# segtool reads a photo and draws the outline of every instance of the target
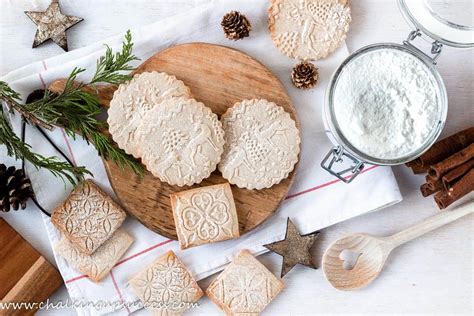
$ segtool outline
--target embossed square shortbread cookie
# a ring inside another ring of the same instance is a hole
[[[239,225],[234,201],[230,185],[227,183],[198,188],[171,194],[171,201],[176,229],[181,248],[183,249],[207,243],[231,239],[239,236]]]
[[[228,315],[258,315],[280,292],[284,286],[283,282],[275,276],[264,266],[247,250],[242,250],[239,254],[209,286],[206,293],[210,299],[222,309]]]
[[[86,255],[76,249],[74,245],[67,240],[67,238],[63,237],[58,244],[55,245],[54,250],[70,264],[75,269],[87,275],[93,282],[98,282],[106,276],[123,255],[133,242],[133,238],[126,232],[122,229],[118,229],[112,236],[91,255]]]
[[[316,60],[324,58],[337,49],[345,39],[349,28],[349,24],[351,20],[350,9],[348,0],[271,0],[271,6],[269,10],[269,28],[273,42],[280,51],[291,58],[302,59],[311,59]]]
[[[67,199],[58,207],[54,211],[51,218],[51,222],[61,231],[76,248],[85,254],[90,255],[107,240],[109,239],[116,229],[120,227],[126,216],[121,207],[115,202],[94,183],[90,179],[78,184]]]
[[[180,315],[189,308],[203,296],[203,292],[185,266],[174,253],[173,251],[168,251],[147,268],[136,275],[129,282],[134,292],[145,306],[145,308],[151,311],[155,315]]]
[[[285,112],[284,108],[264,99],[252,99],[239,102],[229,109],[221,116],[221,120],[225,134],[224,152],[218,167],[225,179],[241,188],[254,189],[268,188],[288,177],[298,160],[301,141],[296,123],[291,117],[289,113]]]
[[[174,76],[161,72],[152,71],[154,72],[146,72],[135,75],[129,82],[120,85],[113,95],[108,112],[108,118],[109,130],[115,142],[128,153],[137,158],[141,157],[141,148],[136,138],[136,130],[142,119],[147,115],[148,111],[158,105],[166,99],[174,97],[191,97],[191,93],[188,87]]]

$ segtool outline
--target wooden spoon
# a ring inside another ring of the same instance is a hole
[[[393,249],[407,242],[424,234],[469,214],[474,212],[474,200],[470,200],[459,207],[450,211],[444,211],[424,221],[390,237],[377,237],[365,234],[356,234],[341,238],[333,243],[326,251],[323,257],[323,269],[326,277],[333,287],[342,290],[354,290],[362,288],[370,284],[380,273],[388,256]],[[341,253],[346,250],[356,253],[358,257],[352,269],[348,270],[343,266],[344,262],[340,257]]]

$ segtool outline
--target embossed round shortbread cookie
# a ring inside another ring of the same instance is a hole
[[[286,55],[292,58],[317,60],[325,57],[337,49],[344,40],[349,29],[349,24],[351,20],[349,0],[272,0],[271,6],[269,10],[269,29],[274,43],[278,49]]]
[[[141,150],[135,138],[135,133],[140,122],[149,110],[170,97],[192,97],[189,88],[185,86],[183,82],[179,80],[174,76],[159,72],[146,72],[135,75],[131,81],[125,84],[120,85],[113,95],[108,112],[108,118],[109,130],[114,140],[121,148],[138,159],[141,155]]]
[[[164,101],[157,107],[151,109],[141,121],[136,133],[137,140],[142,149],[142,161],[153,174],[169,184],[181,186],[199,183],[213,172],[220,160],[223,151],[224,141],[224,132],[216,114],[203,104],[193,99],[181,98],[170,98]]]
[[[221,120],[225,133],[225,140],[224,153],[218,167],[225,179],[241,188],[256,189],[268,188],[286,178],[293,169],[298,159],[300,140],[299,132],[295,122],[284,109],[272,102],[262,99],[254,99],[241,101],[230,108],[222,116]]]

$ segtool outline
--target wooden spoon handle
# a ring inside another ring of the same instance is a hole
[[[470,214],[474,212],[474,200],[471,200],[456,208],[456,209],[444,211],[430,218],[403,231],[392,236],[388,237],[388,241],[391,245],[394,248],[413,239],[458,219],[466,215]]]
[[[96,95],[99,99],[100,105],[108,109],[111,98],[112,99],[114,91],[118,88],[114,85],[109,84],[105,85],[101,85],[97,86],[97,91],[91,87],[85,87],[81,90]],[[66,79],[60,79],[56,80],[49,85],[48,90],[55,93],[59,93],[63,92],[65,86],[67,81]]]

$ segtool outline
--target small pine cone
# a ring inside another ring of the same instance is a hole
[[[293,68],[291,76],[292,77],[292,81],[295,86],[300,89],[307,89],[311,88],[315,86],[319,78],[318,68],[312,63],[307,61],[302,61]]]
[[[7,168],[4,164],[0,164],[0,210],[4,212],[9,212],[12,207],[15,210],[26,208],[26,203],[29,198],[34,196],[33,193],[30,180],[26,178],[22,169],[17,169],[12,166]]]
[[[226,37],[231,40],[237,40],[245,38],[243,37],[248,37],[251,30],[251,25],[248,19],[238,11],[232,11],[226,14],[221,21],[221,25],[224,31]]]

